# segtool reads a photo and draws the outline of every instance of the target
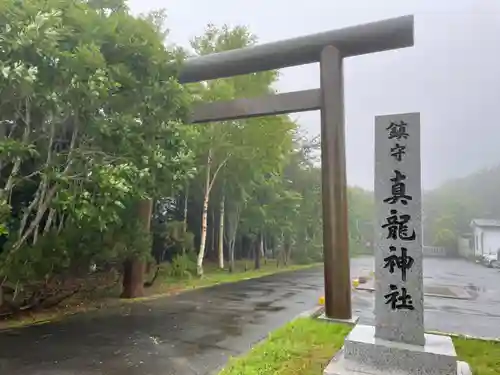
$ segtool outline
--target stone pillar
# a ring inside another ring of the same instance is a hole
[[[420,153],[420,117],[418,113],[378,116],[375,121],[375,197],[376,201],[375,270],[375,325],[356,325],[346,338],[342,349],[324,370],[325,375],[463,375],[471,373],[467,364],[457,361],[454,345],[450,337],[424,334],[424,320],[422,250]]]
[[[420,132],[419,113],[375,117],[375,205],[376,209],[375,234],[375,317],[376,337],[384,339],[419,345],[424,345],[422,247],[421,200]]]

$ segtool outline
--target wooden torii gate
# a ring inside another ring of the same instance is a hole
[[[320,66],[321,86],[317,89],[272,95],[259,98],[203,103],[194,108],[191,119],[191,123],[200,123],[315,110],[321,110],[322,207],[323,218],[324,275],[325,287],[325,313],[328,318],[347,320],[352,318],[348,232],[344,110],[343,83],[343,58],[414,46],[414,19],[411,15],[372,23],[229,51],[189,59],[183,64],[179,79],[181,83],[197,82],[318,62]]]

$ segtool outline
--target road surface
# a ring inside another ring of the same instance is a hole
[[[20,375],[200,375],[217,373],[230,357],[242,354],[272,331],[301,313],[314,307],[322,294],[323,284],[322,270],[319,268],[279,274],[233,284],[227,284],[154,300],[124,304],[120,307],[73,316],[63,321],[0,333],[0,374]],[[499,285],[500,272],[462,261],[448,261],[432,259],[425,262],[426,283],[454,285],[474,285],[474,300],[461,300],[426,297],[426,328],[489,336],[500,336],[500,289]],[[357,290],[353,295],[353,311],[365,323],[372,323],[373,293]],[[359,258],[353,261],[351,275],[356,276],[367,273],[372,269],[373,259]]]

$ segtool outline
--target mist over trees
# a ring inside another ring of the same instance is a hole
[[[425,194],[423,203],[424,219],[424,236],[426,244],[446,247],[454,250],[457,245],[457,240],[460,235],[471,232],[470,224],[473,219],[500,219],[500,201],[499,197],[500,187],[500,165],[492,168],[485,169],[465,177],[449,181],[438,188]]]

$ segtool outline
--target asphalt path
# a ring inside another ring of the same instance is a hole
[[[261,278],[196,290],[173,296],[131,303],[95,312],[79,314],[58,322],[0,332],[0,374],[21,375],[200,375],[217,373],[230,357],[241,355],[272,331],[303,312],[313,308],[323,293],[323,276],[321,268],[275,274]],[[425,323],[427,329],[491,337],[500,337],[500,272],[460,260],[427,259],[424,264],[425,284],[431,286],[448,285],[469,290],[470,298],[460,300],[451,298],[425,297]],[[353,312],[360,317],[361,323],[373,323],[373,293],[365,291],[353,291]],[[369,274],[373,266],[373,258],[356,258],[351,263],[352,277]]]
[[[226,363],[230,356],[237,356],[245,352],[270,332],[304,311],[316,305],[322,289],[322,273],[320,268],[278,274],[261,278],[196,290],[177,295],[142,302],[126,303],[119,307],[76,315],[59,322],[23,328],[0,333],[0,374],[19,375],[182,375],[214,373]]]

